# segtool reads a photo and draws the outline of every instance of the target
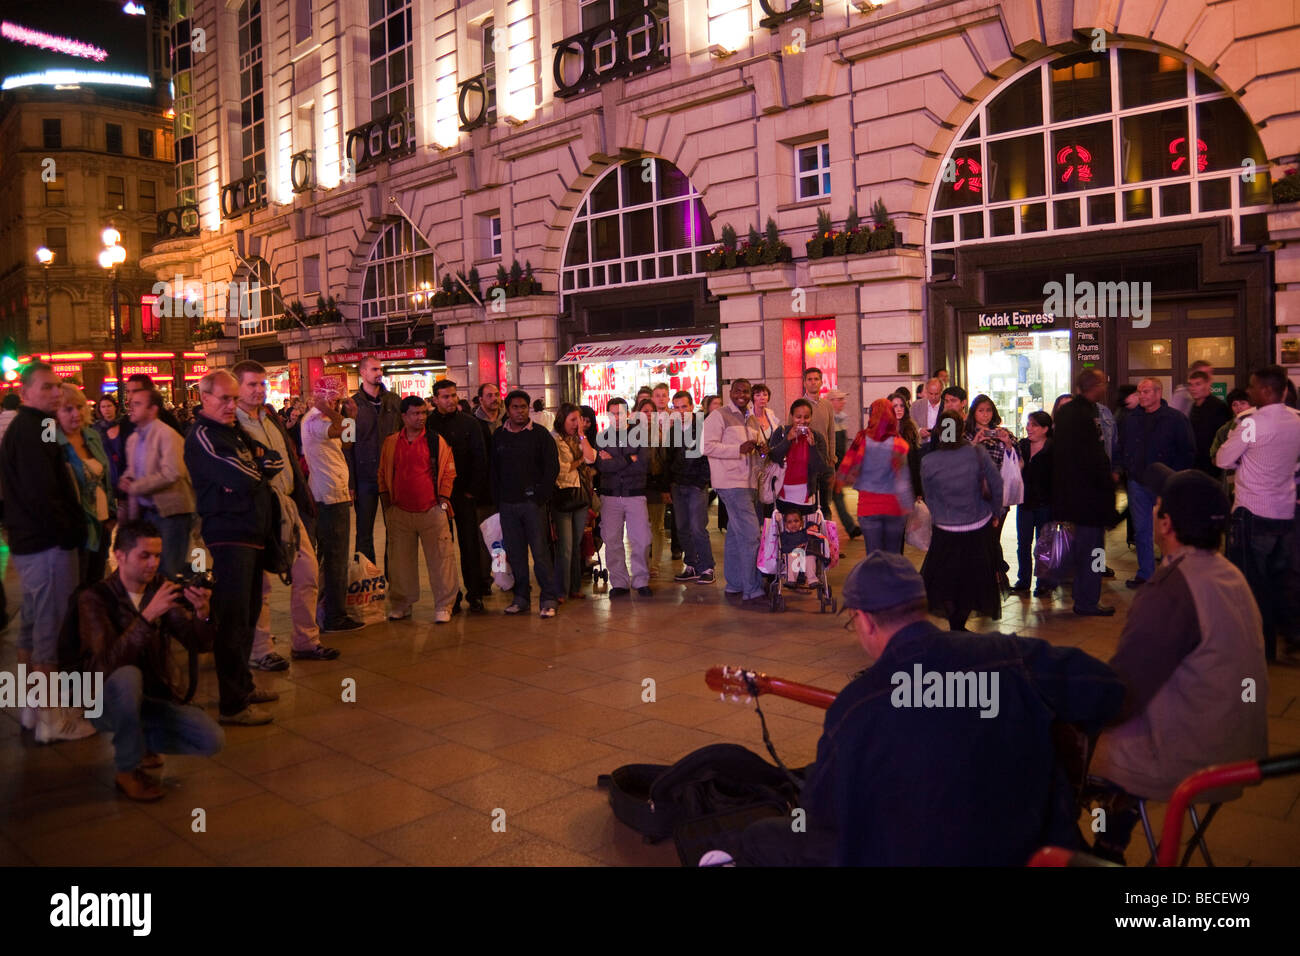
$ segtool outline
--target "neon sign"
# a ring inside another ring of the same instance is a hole
[[[0,91],[38,85],[75,86],[86,84],[118,86],[147,89],[152,88],[152,82],[147,76],[110,72],[97,72],[67,69],[51,69],[44,72],[17,75],[6,78],[0,86]]]
[[[1171,169],[1175,172],[1179,172],[1188,161],[1188,157],[1181,154],[1183,150],[1183,145],[1187,142],[1186,137],[1177,137],[1168,144],[1168,152],[1176,157],[1171,164]],[[1196,163],[1198,172],[1204,172],[1208,166],[1208,149],[1204,140],[1196,139],[1197,153]]]
[[[1093,176],[1090,164],[1092,159],[1090,152],[1084,147],[1080,145],[1067,145],[1058,150],[1056,157],[1056,164],[1060,167],[1064,167],[1060,175],[1060,183],[1067,183],[1073,178],[1075,182],[1082,183],[1092,182]]]
[[[91,44],[64,37],[49,34],[5,21],[0,24],[0,37],[25,45],[38,47],[71,56],[84,58],[102,62],[108,58],[108,52]]]
[[[953,185],[953,191],[960,192],[964,188],[969,191],[979,193],[982,189],[982,167],[976,159],[968,157],[959,157],[954,160],[954,165],[957,177]]]

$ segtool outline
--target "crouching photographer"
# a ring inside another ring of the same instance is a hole
[[[177,640],[193,655],[212,648],[213,632],[209,619],[211,589],[193,585],[211,582],[202,575],[183,586],[158,574],[164,544],[158,529],[148,521],[132,520],[118,526],[113,547],[117,570],[107,578],[81,591],[76,604],[84,667],[103,674],[102,715],[91,721],[99,730],[113,734],[117,788],[132,800],[151,801],[165,796],[158,780],[147,771],[162,769],[162,753],[212,756],[224,746],[224,733],[215,720],[176,691],[172,676],[171,641]]]

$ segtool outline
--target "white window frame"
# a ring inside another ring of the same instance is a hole
[[[811,143],[803,144],[794,147],[795,202],[800,202],[830,198],[831,191],[830,142],[828,138]],[[808,170],[802,170],[803,155],[809,151],[813,153],[814,167]],[[817,191],[806,195],[802,193],[803,182],[810,179],[817,185]]]

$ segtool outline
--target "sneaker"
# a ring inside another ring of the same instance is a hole
[[[699,576],[695,570],[689,566],[685,566],[681,572],[674,576],[674,582],[687,582],[697,580]]]
[[[148,775],[141,766],[131,771],[117,774],[115,780],[116,788],[131,800],[143,802],[151,802],[160,800],[166,793],[153,778]]]
[[[445,610],[435,611],[435,624],[443,624],[450,623],[452,612]]]
[[[713,569],[709,569],[699,573],[696,582],[700,584],[711,584],[715,583],[715,573]]]
[[[557,612],[555,607],[545,607],[540,609],[540,617],[545,619],[554,618]]]
[[[279,700],[280,696],[277,692],[255,688],[247,699],[249,704],[257,704],[274,702]]]
[[[630,590],[628,588],[616,587],[609,590],[608,597],[612,600],[626,597],[630,594]]]
[[[1147,579],[1139,577],[1135,577],[1125,582],[1126,587],[1131,590],[1135,590],[1138,589],[1147,583]]]
[[[408,619],[412,617],[412,611],[409,609],[404,612],[392,612],[387,615],[387,619],[390,621],[399,621]]]
[[[648,585],[636,588],[637,594],[641,597],[649,598],[653,596],[653,591]]]
[[[271,672],[283,671],[288,669],[290,665],[289,661],[275,652],[271,652],[255,660],[250,659],[249,665],[251,669],[260,671]]]
[[[60,741],[84,739],[97,733],[96,728],[88,721],[74,711],[66,709],[41,710],[35,729],[35,738],[38,744],[46,744]]]
[[[516,615],[526,611],[525,607],[517,603],[513,603],[505,608],[504,613],[512,615]]]
[[[700,859],[698,865],[700,867],[735,867],[734,859],[724,851],[718,850],[712,850],[704,854]]]
[[[218,722],[225,725],[254,726],[264,725],[273,721],[273,714],[250,705],[234,715],[219,715]]]
[[[303,660],[328,661],[337,659],[341,653],[338,649],[327,647],[320,644],[316,644],[304,649],[293,649],[291,653],[293,660]]]
[[[363,628],[365,624],[350,618],[344,620],[326,625],[321,629],[323,633],[333,633],[350,631]]]

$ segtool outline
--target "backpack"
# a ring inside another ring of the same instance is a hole
[[[692,865],[699,857],[686,849],[695,831],[715,829],[718,820],[751,822],[764,816],[787,815],[799,802],[797,782],[753,752],[736,744],[722,743],[698,749],[672,765],[628,764],[598,778],[597,785],[608,788],[610,805],[617,819],[642,834],[647,843],[655,843],[674,835],[684,864]]]

